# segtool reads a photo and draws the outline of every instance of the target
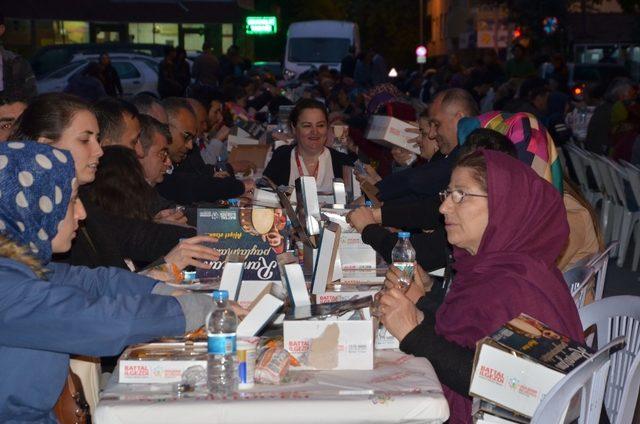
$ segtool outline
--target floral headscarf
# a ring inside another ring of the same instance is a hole
[[[27,249],[45,265],[51,260],[52,251],[51,241],[57,233],[59,224],[65,216],[71,196],[75,170],[73,159],[69,152],[56,149],[46,145],[34,142],[0,142],[0,234]]]

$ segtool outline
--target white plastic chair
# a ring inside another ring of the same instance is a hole
[[[587,175],[588,160],[582,153],[580,148],[571,144],[565,145],[566,151],[575,171],[578,182],[579,185],[583,194],[593,207],[596,208],[597,204],[603,199],[603,196],[589,187]]]
[[[578,424],[595,424],[599,422],[605,390],[607,374],[610,367],[610,353],[624,345],[624,336],[609,343],[587,360],[565,376],[552,388],[537,407],[531,420],[531,424],[560,424],[565,422],[566,413],[571,401],[578,392],[580,392],[580,412]]]
[[[594,298],[596,301],[602,299],[603,295],[607,272],[609,259],[613,252],[618,246],[619,242],[613,240],[603,252],[595,255],[588,261],[588,266],[593,268],[596,279],[595,296]]]
[[[612,174],[611,164],[605,156],[589,153],[593,159],[594,168],[598,168],[599,177],[602,181],[604,188],[604,195],[608,202],[607,215],[602,217],[607,219],[603,228],[604,235],[606,242],[619,239],[620,229],[622,223],[624,212],[626,209],[626,199],[623,194],[621,199]]]
[[[618,207],[616,205],[616,227],[612,236],[612,239],[620,240],[620,245],[617,251],[618,260],[617,261],[618,266],[622,267],[624,263],[630,239],[635,225],[640,219],[640,211],[631,211],[627,199],[627,195],[625,191],[625,182],[633,186],[626,170],[624,166],[608,158],[603,157],[601,160],[609,164],[608,170],[616,190]],[[613,257],[617,253],[614,250]]]
[[[585,265],[576,266],[565,272],[563,276],[568,286],[577,308],[579,309],[584,306],[587,292],[595,273],[594,269],[591,266]]]
[[[586,306],[578,311],[585,331],[595,325],[596,329],[594,341],[597,341],[597,346],[602,346],[620,336],[624,336],[626,343],[624,348],[612,356],[610,369],[604,401],[607,412],[612,424],[631,424],[637,401],[640,382],[640,320],[640,296],[615,296],[603,299]]]
[[[640,205],[640,169],[631,163],[624,161],[620,161],[623,165],[633,194],[637,204]],[[629,241],[632,231],[635,235],[635,246],[633,255],[632,270],[637,272],[638,268],[638,263],[640,260],[640,218],[635,221],[630,232],[623,235],[628,238],[624,241],[627,243],[624,249],[624,254],[628,248]],[[625,258],[621,258],[620,254],[618,260],[618,265],[622,266]],[[620,252],[622,253],[623,248],[621,245]]]

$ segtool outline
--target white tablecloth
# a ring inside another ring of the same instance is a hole
[[[94,417],[97,424],[192,423],[246,423],[275,424],[298,423],[443,423],[449,416],[449,410],[439,382],[431,365],[426,359],[406,355],[396,351],[377,351],[375,361],[375,369],[370,371],[291,371],[291,382],[276,386],[257,385],[252,389],[243,391],[232,399],[221,400],[200,390],[180,397],[173,393],[170,385],[148,384],[118,384],[116,372],[103,392]]]

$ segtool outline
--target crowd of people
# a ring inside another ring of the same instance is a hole
[[[471,422],[469,387],[476,342],[522,312],[532,316],[579,342],[583,340],[578,312],[560,272],[604,247],[595,215],[558,161],[558,149],[567,142],[583,143],[588,149],[630,160],[640,160],[639,121],[636,87],[627,79],[613,80],[608,87],[587,87],[584,97],[574,98],[567,85],[567,67],[561,55],[552,57],[553,71],[539,78],[524,46],[514,46],[513,57],[503,65],[494,51],[487,51],[467,68],[455,54],[423,73],[401,73],[397,79],[387,77],[385,59],[374,50],[344,58],[342,72],[325,67],[305,73],[295,81],[279,81],[267,73],[251,73],[235,47],[218,60],[207,43],[190,70],[183,49],[169,48],[159,68],[159,98],[141,94],[127,101],[105,54],[97,66],[89,66],[67,91],[30,97],[20,91],[0,94],[0,273],[5,284],[0,286],[0,360],[8,373],[0,382],[0,421],[56,422],[52,410],[65,381],[70,355],[116,356],[126,345],[184,333],[201,326],[211,305],[210,297],[176,290],[164,283],[186,267],[202,267],[219,256],[208,237],[195,235],[196,208],[230,198],[251,197],[255,181],[236,177],[262,167],[243,159],[228,159],[228,137],[235,127],[271,129],[255,136],[272,148],[262,174],[278,185],[292,185],[299,176],[315,176],[319,192],[331,191],[333,181],[358,160],[366,164],[356,178],[372,186],[382,207],[356,207],[347,220],[388,263],[398,230],[410,231],[419,267],[407,292],[398,289],[398,270],[391,266],[385,282],[387,289],[380,301],[381,321],[406,353],[429,358],[444,387],[451,411],[450,423]],[[400,148],[389,149],[369,141],[365,136],[367,123],[373,115],[386,115],[414,123],[419,155]],[[447,267],[445,284],[434,284],[425,272]],[[293,107],[287,120],[275,118],[283,105]],[[337,125],[348,125],[348,137],[333,131]],[[73,94],[77,89],[94,94],[81,98]]]

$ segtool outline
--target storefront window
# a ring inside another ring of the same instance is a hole
[[[63,27],[66,38],[66,43],[88,43],[90,40],[89,29],[89,25],[87,22],[75,21],[63,21]]]

